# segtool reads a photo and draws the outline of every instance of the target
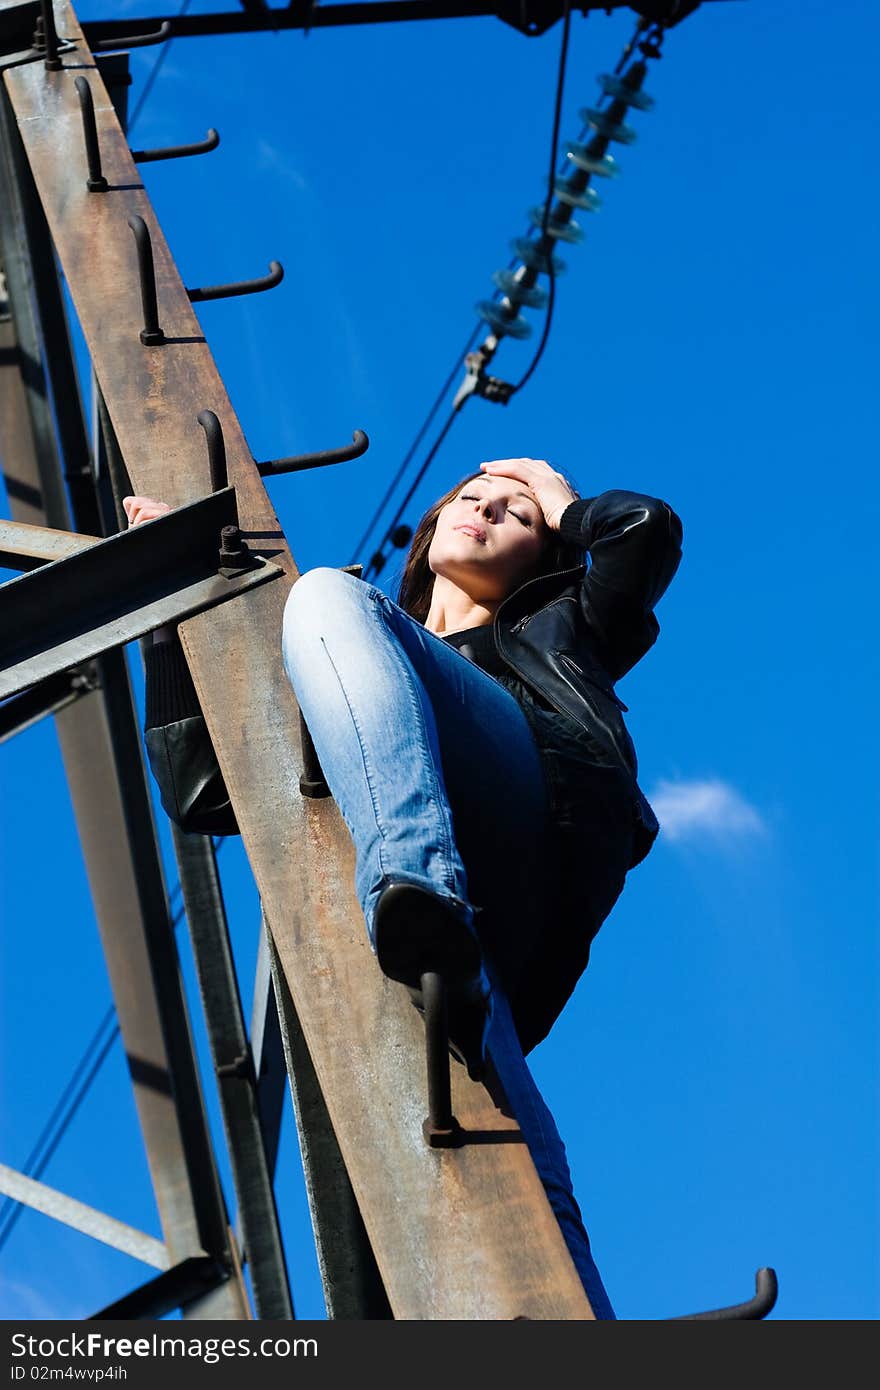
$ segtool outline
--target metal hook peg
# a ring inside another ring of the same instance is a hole
[[[105,51],[153,45],[164,41],[171,35],[171,22],[163,19],[159,29],[153,32],[144,34],[123,36],[116,39],[98,40],[91,44],[92,51]]]
[[[216,492],[228,486],[227,461],[222,427],[216,414],[207,408],[198,414],[198,422],[205,430],[209,459],[212,492]]]
[[[41,13],[37,21],[33,45],[38,52],[45,52],[45,69],[51,71],[58,71],[63,67],[58,54],[59,45],[52,0],[41,0]]]
[[[247,281],[185,290],[191,302],[197,302],[230,297],[263,291],[274,287],[280,283],[284,274],[281,264],[276,261],[271,261],[268,275]]]
[[[149,346],[160,344],[165,341],[165,335],[159,324],[154,266],[150,234],[144,219],[137,215],[133,215],[128,220],[128,224],[134,233],[138,258],[144,326],[139,335],[142,343]]]
[[[136,163],[150,162],[174,158],[193,156],[213,150],[220,144],[219,132],[213,127],[208,129],[206,137],[203,141],[177,146],[145,150],[131,150],[132,159]]]
[[[88,81],[79,74],[74,80],[79,98],[88,166],[87,188],[90,192],[107,190],[108,184],[102,172],[100,149],[92,92]]]
[[[362,456],[369,447],[369,438],[363,430],[357,429],[353,432],[351,444],[332,449],[296,456],[258,463],[257,467],[261,476],[273,476],[351,460]]]
[[[746,1302],[700,1313],[679,1316],[669,1320],[759,1320],[764,1318],[774,1306],[778,1295],[778,1283],[775,1271],[772,1267],[763,1267],[757,1270],[755,1277],[755,1296]]]

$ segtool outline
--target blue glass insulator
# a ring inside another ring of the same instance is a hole
[[[651,110],[655,106],[654,98],[639,89],[634,89],[619,77],[608,74],[602,74],[599,78],[600,84],[607,95],[625,102],[628,106],[645,111]]]
[[[579,113],[582,120],[606,138],[624,144],[633,144],[637,138],[637,132],[630,127],[612,120],[607,113],[593,108],[584,108]]]
[[[529,213],[530,219],[535,227],[553,238],[573,244],[580,244],[584,238],[584,232],[582,227],[574,221],[560,222],[550,217],[545,228],[543,224],[544,214],[544,205],[532,207]]]
[[[495,271],[492,277],[494,284],[513,302],[534,308],[541,309],[545,307],[548,297],[547,292],[538,286],[528,286],[517,280],[515,272],[505,269]]]
[[[554,184],[554,193],[557,198],[568,205],[590,211],[595,211],[601,206],[602,200],[592,189],[588,188],[581,190],[571,189],[563,179],[557,179]]]
[[[525,265],[544,273],[548,275],[550,268],[550,258],[546,252],[541,251],[538,242],[524,237],[515,239],[511,244],[513,250]],[[552,268],[555,275],[562,273],[566,268],[565,263],[560,257],[552,255]]]
[[[604,177],[616,177],[619,173],[619,166],[612,156],[606,156],[598,157],[590,153],[588,145],[573,143],[567,148],[567,158],[573,162],[576,167],[586,172]]]
[[[524,339],[531,335],[532,327],[522,316],[508,317],[504,312],[500,304],[496,301],[482,300],[475,307],[481,318],[488,322],[496,336],[510,336],[516,339]]]

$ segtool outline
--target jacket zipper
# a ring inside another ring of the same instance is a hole
[[[597,688],[601,689],[610,696],[616,705],[624,712],[628,712],[629,707],[627,707],[614,690],[607,689],[596,682],[591,681],[589,676],[566,654],[561,652],[555,653],[563,663],[568,666],[570,670],[582,679],[592,684],[596,684]]]

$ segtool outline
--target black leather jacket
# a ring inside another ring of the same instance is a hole
[[[496,649],[512,673],[537,695],[524,706],[541,752],[556,835],[553,863],[548,866],[548,915],[554,927],[526,950],[510,943],[522,989],[510,988],[512,1009],[525,1052],[547,1034],[588,962],[591,941],[616,901],[628,870],[646,856],[658,832],[657,821],[637,782],[637,759],[614,685],[656,641],[660,628],[653,611],[681,562],[681,520],[664,501],[632,492],[610,490],[594,498],[578,499],[567,508],[559,524],[562,538],[588,551],[591,562],[528,581],[500,604],[493,626]],[[238,833],[236,820],[179,645],[174,642],[148,659],[146,746],[165,811],[183,830],[222,835]],[[185,683],[189,694],[178,695],[174,719],[165,712],[160,721],[150,719],[151,688],[164,661],[171,685]]]
[[[681,559],[682,526],[679,518],[665,502],[650,496],[617,490],[573,502],[564,513],[559,527],[562,538],[589,551],[591,563],[526,582],[500,605],[494,620],[495,645],[507,664],[583,734],[579,742],[597,763],[629,773],[637,819],[632,866],[645,857],[658,831],[657,819],[637,783],[638,766],[634,746],[622,717],[627,708],[614,690],[615,682],[635,665],[656,640],[660,629],[653,609],[673,578]]]

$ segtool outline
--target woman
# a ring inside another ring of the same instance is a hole
[[[584,499],[546,461],[523,458],[487,462],[430,508],[415,531],[396,604],[376,587],[335,569],[314,569],[294,583],[284,612],[284,662],[329,785],[355,842],[357,894],[381,969],[415,991],[423,970],[441,968],[450,976],[450,1035],[471,1076],[500,1075],[597,1318],[614,1318],[574,1198],[563,1145],[523,1058],[549,1031],[587,964],[591,940],[614,905],[629,869],[646,856],[659,827],[636,781],[636,758],[613,686],[656,640],[659,629],[653,610],[680,563],[681,523],[659,499],[619,490]],[[216,763],[196,745],[207,740],[174,643],[159,642],[148,660],[147,745],[166,809],[184,828],[216,833],[235,828]],[[130,525],[158,514],[151,499],[125,498]]]

